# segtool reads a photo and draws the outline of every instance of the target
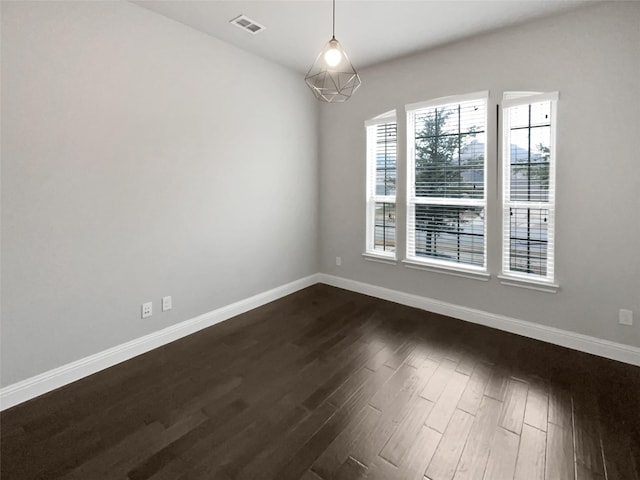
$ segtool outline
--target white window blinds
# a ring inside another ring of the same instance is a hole
[[[367,218],[366,253],[395,258],[396,244],[396,184],[397,162],[397,126],[395,112],[390,112],[366,122],[367,160]]]
[[[553,283],[554,277],[555,172],[555,125],[557,93],[505,93],[502,104],[503,110],[503,231],[502,265],[503,274],[532,280]]]
[[[478,271],[486,271],[486,226],[485,222],[486,200],[485,188],[486,156],[486,108],[488,92],[453,97],[407,106],[407,125],[408,145],[407,260],[438,266],[452,267]]]

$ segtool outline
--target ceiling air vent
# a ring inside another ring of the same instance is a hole
[[[258,23],[243,15],[240,15],[229,22],[244,30],[254,35],[260,32],[266,28]]]

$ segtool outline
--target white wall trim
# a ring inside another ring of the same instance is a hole
[[[179,323],[158,331],[51,370],[0,389],[0,411],[11,407],[132,358],[196,332],[273,301],[319,282],[319,274],[314,274],[309,276],[255,295]]]
[[[318,273],[255,295],[112,348],[48,371],[0,389],[0,411],[16,405],[174,341],[317,283],[322,283],[344,289],[482,325],[634,365],[640,366],[640,348],[614,342],[479,310],[331,275]]]
[[[326,284],[435,313],[509,332],[561,346],[634,365],[640,366],[640,348],[635,347],[535,323],[457,305],[433,299],[386,288],[327,274],[319,274],[319,281]]]

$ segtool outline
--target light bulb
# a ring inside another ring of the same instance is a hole
[[[342,54],[337,47],[337,41],[333,40],[330,43],[330,48],[326,51],[324,55],[324,59],[327,65],[333,67],[337,66],[341,62],[342,58]]]

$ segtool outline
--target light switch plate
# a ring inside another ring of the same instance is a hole
[[[171,310],[172,306],[172,297],[170,296],[166,296],[162,298],[162,309],[163,313],[165,311]]]
[[[623,325],[632,326],[633,324],[633,313],[631,310],[621,309],[619,311],[619,324]]]

